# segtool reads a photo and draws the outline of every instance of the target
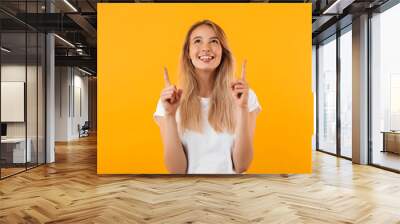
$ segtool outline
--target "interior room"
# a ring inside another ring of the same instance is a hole
[[[98,24],[98,4],[177,4],[217,4],[212,1],[199,1],[122,0],[0,0],[0,117],[1,133],[0,156],[0,223],[257,223],[400,223],[400,100],[400,29],[400,0],[270,0],[230,1],[231,4],[309,4],[311,9],[312,44],[310,83],[313,97],[313,134],[311,139],[312,173],[237,174],[227,175],[151,174],[132,174],[126,173],[98,174],[98,144],[102,126],[97,117],[98,109],[98,81],[104,74],[98,74],[98,36],[104,34]],[[121,21],[133,32],[130,21]],[[162,141],[158,135],[150,141]],[[131,141],[116,137],[115,141]],[[139,150],[154,150],[144,147]],[[295,136],[295,132],[286,134]],[[268,111],[268,106],[262,109]]]

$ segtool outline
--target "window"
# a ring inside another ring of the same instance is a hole
[[[319,45],[318,52],[318,115],[318,149],[332,153],[336,153],[336,36],[333,36],[323,43]]]
[[[340,37],[340,123],[340,137],[341,141],[340,154],[345,157],[352,158],[352,35],[351,26],[350,26],[343,31]]]
[[[5,21],[9,21],[11,25],[4,23],[0,30],[0,42],[1,48],[0,67],[1,71],[0,76],[0,82],[1,98],[6,100],[2,100],[0,107],[0,111],[2,115],[1,122],[2,126],[5,130],[2,131],[2,144],[0,144],[0,178],[4,178],[11,175],[18,173],[45,163],[45,60],[46,56],[45,47],[46,40],[45,35],[38,30],[26,26],[21,23],[11,23],[15,19],[0,11],[0,16]],[[15,9],[21,16],[25,13],[43,13],[40,6],[44,5],[45,1],[35,1],[27,2],[20,1]],[[0,7],[5,6],[16,5],[12,2],[7,2],[0,1]],[[20,99],[14,102],[10,99]],[[12,106],[18,109],[11,109]]]
[[[373,164],[397,170],[400,170],[400,151],[396,152],[400,147],[400,133],[393,133],[390,131],[400,130],[400,65],[399,61],[400,55],[400,31],[398,28],[398,21],[400,21],[400,4],[399,4],[381,13],[373,15],[371,19],[371,48],[371,69],[371,102],[372,107],[371,116],[372,125],[371,123],[372,150],[371,157]]]

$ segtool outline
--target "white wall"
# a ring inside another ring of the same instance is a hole
[[[68,141],[68,131],[69,127],[68,123],[69,111],[69,97],[68,92],[69,94],[69,89],[70,79],[69,68],[65,67],[56,67],[55,70],[55,141]]]
[[[74,109],[75,113],[73,113],[72,126],[72,130],[71,134],[76,138],[79,134],[77,128],[78,124],[83,125],[85,121],[88,121],[88,77],[86,76],[84,77],[80,75],[83,73],[78,73],[78,76],[76,73],[77,70],[74,70],[75,73],[74,78],[74,101],[75,99]],[[80,109],[81,111],[78,110]]]
[[[26,108],[24,103],[22,110],[23,114],[26,111],[27,120],[22,122],[7,122],[7,137],[12,138],[22,138],[26,135],[29,140],[31,150],[32,160],[34,163],[38,157],[40,163],[44,163],[44,159],[45,141],[44,137],[45,131],[44,104],[44,91],[45,93],[44,76],[41,66],[36,66],[28,65],[26,68],[25,64],[10,63],[1,65],[1,81],[7,82],[22,82],[26,83]],[[0,110],[10,110],[10,108],[3,108]],[[38,152],[40,156],[36,156]],[[2,98],[7,96],[2,95]],[[7,111],[12,113],[14,111]]]
[[[10,81],[26,82],[25,78],[26,74],[26,68],[27,70],[28,79],[30,85],[36,85],[36,81],[33,81],[32,75],[36,76],[36,66],[29,66],[25,67],[25,65],[13,64],[6,64],[1,66],[1,81],[5,82]],[[25,122],[7,122],[7,137],[25,137]],[[27,88],[27,98],[28,96],[27,103],[29,108],[27,109],[29,113],[27,114],[28,118],[28,123],[33,121],[36,123],[37,118],[35,113],[31,113],[32,110],[36,110],[36,104],[29,106],[30,102],[36,102],[36,88]],[[30,132],[31,134],[30,128],[34,126],[32,124],[28,124],[28,138]],[[32,129],[36,130],[36,126]],[[7,108],[2,108],[3,111]]]
[[[314,107],[313,112],[313,124],[314,122],[313,129],[314,127],[312,138],[312,149],[315,150],[316,150],[316,102],[317,104],[316,99],[316,47],[314,44],[312,47],[312,86],[313,98],[314,104],[313,102]]]
[[[55,121],[56,125],[55,138],[56,141],[70,141],[79,137],[78,128],[78,124],[83,125],[88,119],[88,77],[78,70],[71,67],[56,67],[56,81],[55,88],[56,86],[55,97]]]
[[[15,81],[26,82],[25,78],[26,73],[25,69],[25,64],[23,65],[13,64],[10,64],[6,65],[2,65],[1,68],[1,81]],[[12,123],[7,123],[7,136],[10,137],[25,137],[25,123],[23,122],[10,122]],[[28,71],[32,69],[32,67],[28,67]],[[5,110],[5,108],[1,108],[1,110]],[[28,74],[32,74],[29,71]]]
[[[1,81],[1,109],[2,107],[1,114],[1,122],[24,122],[25,118],[24,117],[25,87],[25,82],[7,82]]]

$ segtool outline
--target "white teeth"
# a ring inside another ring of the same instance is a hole
[[[211,56],[203,55],[204,56],[199,56],[199,59],[203,61],[208,61],[213,59],[215,57]]]

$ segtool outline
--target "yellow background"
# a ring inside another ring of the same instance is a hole
[[[163,160],[163,149],[158,127],[152,119],[160,93],[164,86],[163,73],[163,66],[168,67],[171,81],[176,83],[180,53],[186,32],[193,23],[205,19],[210,19],[220,25],[227,34],[229,44],[236,60],[236,76],[239,76],[242,59],[247,59],[247,80],[251,88],[255,91],[263,109],[257,119],[254,159],[248,173],[311,173],[311,143],[313,128],[313,108],[311,62],[311,4],[267,4],[263,3],[199,4],[168,4],[144,3],[140,4],[104,3],[98,5],[98,164],[97,169],[99,174],[152,174],[167,173]]]

